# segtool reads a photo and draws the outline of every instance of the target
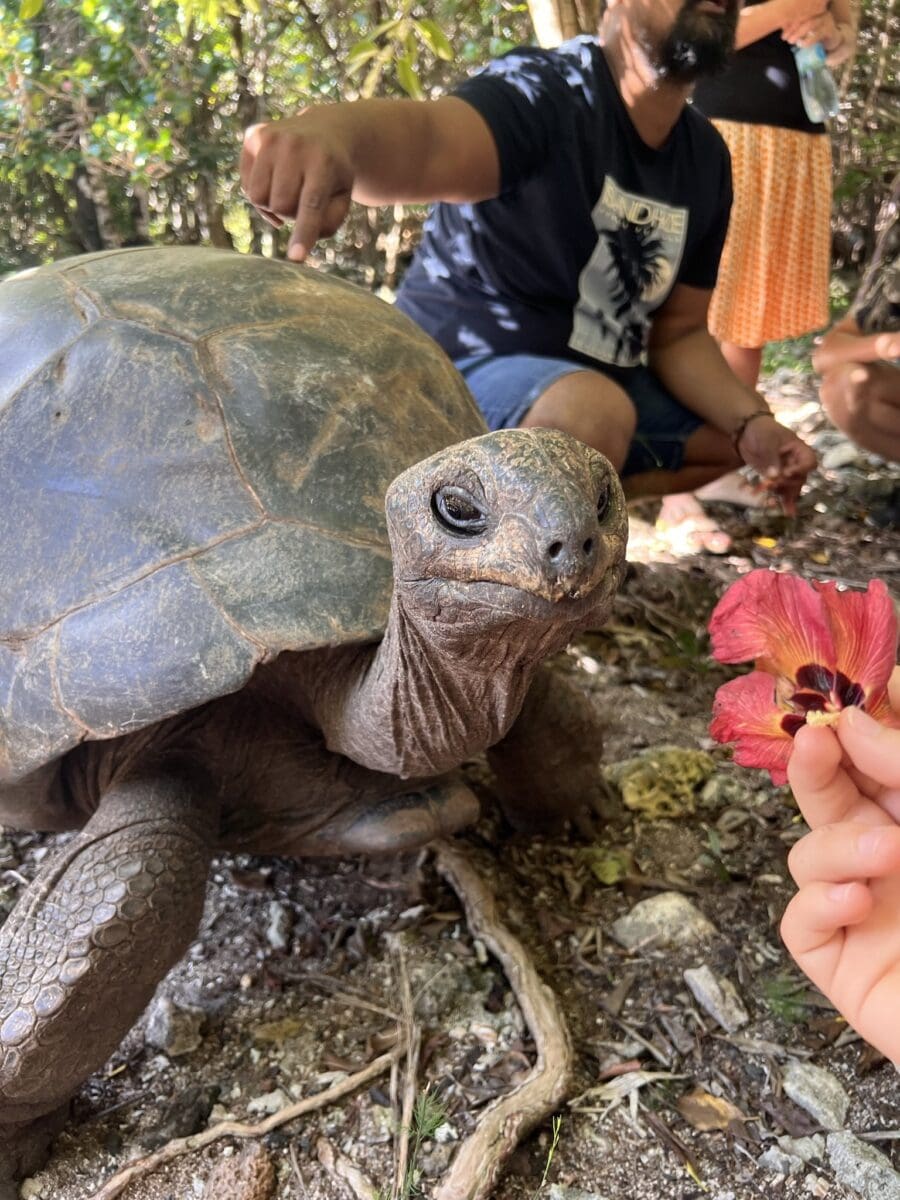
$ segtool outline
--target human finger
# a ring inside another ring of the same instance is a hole
[[[265,131],[267,127],[264,122],[250,127],[245,131],[240,158],[240,181],[242,191],[251,204],[259,210],[271,211],[269,199],[270,184],[273,167],[273,156],[268,146]]]
[[[881,724],[858,706],[852,705],[841,711],[837,725],[837,733],[840,743],[850,760],[859,770],[882,786],[890,788],[900,788],[900,731]]]
[[[868,916],[872,909],[873,899],[871,892],[863,883],[853,882],[838,884],[819,881],[808,884],[800,889],[787,906],[781,922],[780,930],[782,938],[789,951],[817,984],[832,978],[842,947],[842,941],[834,936],[840,929],[860,923]]]
[[[900,827],[892,824],[874,825],[861,822],[841,822],[836,824],[820,826],[805,836],[793,846],[788,857],[788,866],[792,876],[799,887],[816,880],[837,883],[883,877],[900,872]]]
[[[797,731],[787,769],[788,781],[803,815],[811,828],[838,822],[844,818],[860,800],[859,792],[845,771],[841,769],[842,749],[834,732],[825,726],[805,726]]]
[[[326,236],[337,228],[328,229],[328,217],[334,220],[336,213],[341,213],[340,220],[345,216],[349,206],[350,188],[342,186],[331,163],[320,160],[311,163],[304,177],[297,202],[294,226],[288,248],[288,257],[295,261],[302,261],[313,248],[320,236]]]

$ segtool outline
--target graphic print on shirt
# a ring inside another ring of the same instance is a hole
[[[575,308],[570,347],[597,360],[626,368],[644,361],[652,312],[665,301],[676,279],[684,249],[688,225],[688,209],[675,207],[623,190],[612,176],[607,174],[599,200],[591,213],[598,239],[594,250],[579,279],[579,298]]]

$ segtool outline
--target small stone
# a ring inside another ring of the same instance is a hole
[[[608,1200],[607,1196],[600,1193],[560,1184],[551,1184],[548,1190],[548,1200]]]
[[[791,1060],[785,1065],[783,1073],[783,1085],[786,1095],[796,1104],[807,1112],[825,1129],[833,1131],[843,1128],[850,1101],[849,1097],[836,1077],[824,1069],[808,1063]]]
[[[202,1130],[206,1127],[214,1105],[218,1099],[220,1088],[216,1085],[206,1086],[195,1085],[184,1088],[163,1105],[156,1123],[140,1136],[141,1145],[148,1150],[155,1149],[173,1139],[189,1136]]]
[[[827,1139],[827,1151],[831,1167],[837,1179],[842,1183],[858,1192],[868,1200],[900,1200],[900,1175],[892,1166],[890,1161],[881,1151],[846,1131],[830,1133]]]
[[[777,1139],[779,1148],[785,1153],[799,1158],[806,1164],[819,1162],[824,1165],[826,1146],[824,1135],[819,1134],[803,1137],[796,1137],[782,1136]]]
[[[440,1144],[444,1144],[456,1141],[459,1137],[459,1133],[453,1124],[449,1121],[445,1121],[434,1131],[434,1141]]]
[[[272,1091],[252,1098],[247,1103],[247,1113],[261,1113],[270,1115],[278,1112],[290,1103],[290,1099],[281,1088],[277,1088]]]
[[[826,451],[821,460],[821,467],[826,470],[837,470],[864,461],[859,449],[850,441],[844,441],[833,446]]]
[[[707,964],[700,967],[683,971],[683,976],[699,1005],[710,1015],[728,1032],[733,1033],[749,1022],[749,1016],[734,985],[726,978],[716,976]]]
[[[252,1142],[236,1157],[221,1157],[207,1178],[202,1195],[204,1200],[269,1200],[274,1195],[276,1186],[276,1173],[269,1154],[261,1143]]]
[[[41,1200],[43,1193],[40,1185],[32,1178],[26,1178],[22,1183],[19,1192],[20,1200]]]
[[[271,947],[278,951],[284,951],[288,948],[293,927],[293,915],[285,905],[278,901],[270,901],[267,912],[268,920],[266,931],[266,940]]]
[[[811,1173],[804,1177],[804,1188],[817,1200],[824,1200],[824,1197],[828,1194],[830,1186],[828,1180]]]
[[[201,1043],[201,1028],[206,1016],[201,1010],[184,1007],[177,1007],[169,997],[159,995],[152,1002],[147,1014],[146,1039],[148,1043],[163,1051],[172,1058],[190,1053],[198,1048]]]
[[[757,1160],[759,1166],[765,1169],[784,1176],[797,1174],[802,1170],[804,1165],[803,1160],[793,1155],[785,1153],[777,1147],[771,1145]]]
[[[716,934],[716,928],[703,914],[680,893],[665,892],[637,903],[630,912],[613,923],[610,931],[615,940],[629,950],[650,943],[659,947],[669,947],[696,943],[708,939]]]

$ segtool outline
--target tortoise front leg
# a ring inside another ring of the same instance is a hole
[[[36,1168],[35,1155],[47,1140],[53,1113],[66,1103],[81,1083],[105,1062],[148,1003],[163,975],[181,958],[193,938],[202,913],[208,869],[216,830],[216,807],[210,782],[186,761],[142,763],[103,795],[89,823],[37,874],[0,930],[0,1198],[10,1191],[12,1178]]]
[[[520,713],[506,736],[487,751],[487,759],[497,778],[500,803],[506,817],[515,829],[525,832],[553,832],[566,821],[572,821],[587,834],[592,834],[592,817],[603,814],[609,803],[609,792],[600,768],[603,745],[603,724],[590,699],[559,671],[545,665],[537,671]]]

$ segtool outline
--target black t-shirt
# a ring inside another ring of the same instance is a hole
[[[776,30],[736,52],[726,70],[717,76],[699,81],[694,91],[693,102],[708,117],[744,123],[774,126],[812,133],[825,134],[825,125],[810,121],[805,110],[800,89],[799,77],[791,47]],[[747,8],[764,0],[746,0]]]
[[[455,93],[483,115],[496,141],[501,167],[501,191],[496,198],[476,204],[437,204],[428,216],[421,245],[399,291],[398,304],[455,358],[477,354],[533,353],[633,367],[644,358],[652,313],[664,303],[676,281],[706,290],[714,286],[731,204],[730,161],[720,136],[702,115],[686,106],[662,148],[651,149],[637,136],[596,39],[581,36],[554,50],[524,49],[511,52],[462,84]]]

